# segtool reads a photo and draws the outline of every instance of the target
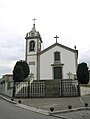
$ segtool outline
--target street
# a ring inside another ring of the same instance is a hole
[[[0,119],[41,119],[39,118],[44,119],[58,119],[58,118],[50,116],[48,116],[40,114],[30,111],[20,108],[15,106],[15,104],[10,103],[0,98]]]

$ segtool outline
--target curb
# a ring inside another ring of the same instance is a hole
[[[82,107],[80,108],[76,108],[72,109],[68,110],[70,109],[65,110],[57,111],[50,113],[51,116],[63,119],[69,119],[67,117],[59,115],[58,114],[66,113],[79,111],[86,110],[90,110],[90,107]]]
[[[18,104],[18,102],[14,101],[11,100],[1,95],[0,96],[1,98],[9,102],[14,104],[18,107],[29,110],[35,112],[45,115],[47,115],[47,116],[51,114],[49,112],[45,110],[39,109],[32,107],[22,104]]]
[[[0,96],[1,98],[9,102],[14,104],[18,104],[18,102],[14,101],[11,100],[1,95]]]
[[[16,106],[21,108],[29,110],[35,112],[45,115],[49,116],[50,115],[49,111],[43,110],[44,109],[39,109],[32,107],[22,104],[16,104]]]
[[[51,112],[50,113],[49,111],[50,115],[63,113],[73,112],[77,111],[86,110],[90,110],[90,107],[79,107],[81,108],[76,108],[63,110]]]

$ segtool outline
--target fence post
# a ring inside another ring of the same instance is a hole
[[[30,89],[30,81],[28,79],[28,97],[29,99]]]
[[[44,88],[45,92],[45,99],[47,95],[46,94],[46,81],[44,81],[45,87],[44,86],[45,90]]]
[[[77,90],[78,92],[78,98],[80,95],[80,85],[78,80]]]
[[[15,80],[13,83],[13,92],[12,97],[15,97]]]
[[[63,82],[61,78],[61,96],[63,96]]]

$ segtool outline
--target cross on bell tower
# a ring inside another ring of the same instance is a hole
[[[35,25],[35,21],[36,19],[34,18],[33,20]]]
[[[56,38],[56,44],[57,42],[57,38],[59,38],[57,35],[53,38]]]

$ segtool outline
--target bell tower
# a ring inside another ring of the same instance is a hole
[[[33,74],[34,81],[35,80],[39,80],[40,76],[40,60],[39,56],[40,58],[39,53],[41,50],[41,46],[42,40],[40,35],[38,31],[36,31],[35,24],[35,20],[37,19],[33,19],[34,21],[33,27],[32,27],[31,31],[27,33],[25,38],[26,40],[26,48],[25,55],[25,59],[29,66],[30,70],[30,75]]]

